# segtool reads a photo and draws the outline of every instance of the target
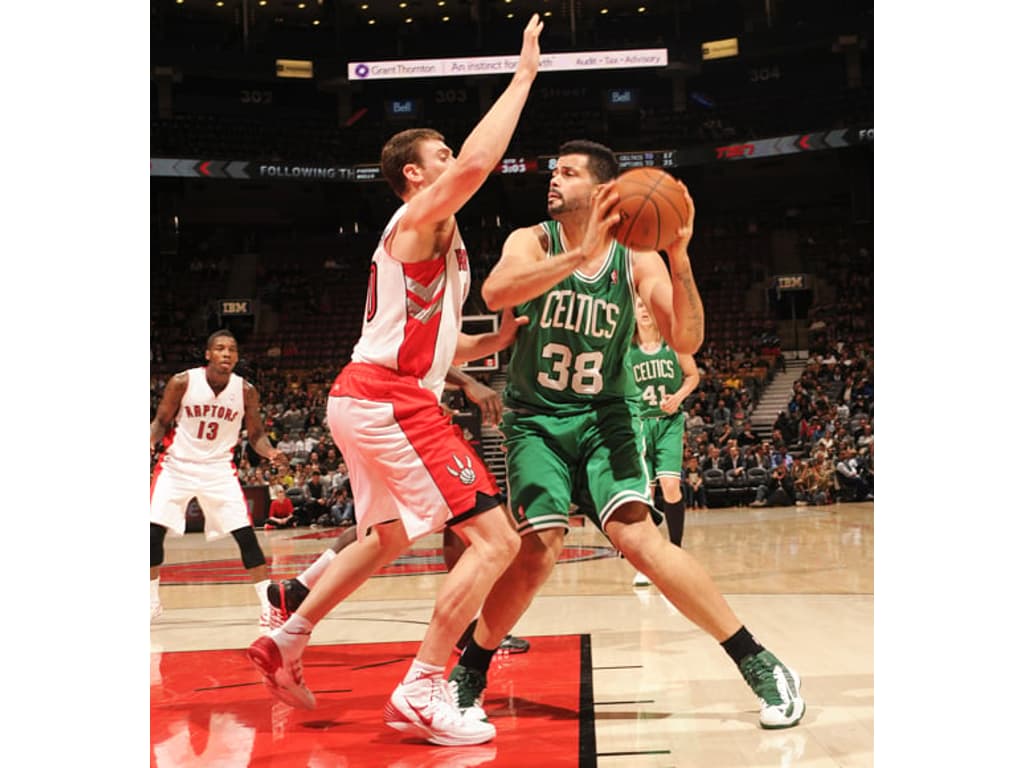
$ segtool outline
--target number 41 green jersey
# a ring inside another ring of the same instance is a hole
[[[649,353],[636,344],[631,344],[626,359],[626,364],[629,371],[632,384],[627,390],[628,399],[635,413],[644,418],[660,418],[668,415],[659,407],[662,400],[678,391],[682,384],[682,372],[676,352],[662,340],[657,349]]]
[[[624,363],[635,326],[634,305],[634,284],[629,249],[613,240],[602,266],[593,277],[584,276],[577,270],[544,293],[517,306],[515,314],[529,316],[529,323],[518,330],[508,369],[509,378],[504,395],[507,407],[523,411],[569,413],[589,410],[596,403],[624,400],[629,384],[629,374]],[[555,220],[542,223],[547,235],[549,258],[565,251],[561,227]]]

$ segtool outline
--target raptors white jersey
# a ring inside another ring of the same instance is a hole
[[[462,320],[462,306],[468,295],[470,280],[468,257],[457,225],[448,252],[442,257],[417,263],[403,263],[393,258],[386,249],[384,243],[408,207],[404,204],[393,216],[384,231],[372,259],[366,307],[361,336],[353,351],[352,361],[375,364],[418,379],[421,386],[432,391],[440,399],[445,376],[453,361]]]
[[[177,461],[210,463],[215,462],[230,462],[232,452],[238,440],[243,421],[244,407],[244,378],[231,373],[229,383],[219,394],[215,394],[207,381],[205,367],[199,367],[187,370],[188,382],[176,419],[176,426],[166,453],[169,458]]]

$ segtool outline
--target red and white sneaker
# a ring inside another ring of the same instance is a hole
[[[269,616],[268,623],[271,630],[279,629],[285,622],[292,613],[280,609],[271,604],[269,607]]]
[[[278,629],[284,624],[290,614],[278,608],[271,604],[269,604],[262,609],[258,624],[260,635],[269,635],[271,631]]]
[[[285,659],[280,648],[271,636],[262,636],[252,643],[247,652],[250,659],[263,675],[266,687],[279,700],[293,707],[308,709],[315,709],[315,696],[306,686],[303,679],[301,656],[291,659]]]
[[[458,746],[479,744],[492,740],[496,733],[494,726],[488,722],[465,716],[459,711],[446,679],[439,675],[399,685],[392,694],[384,712],[385,724],[401,732],[419,736],[432,743],[445,746]]]

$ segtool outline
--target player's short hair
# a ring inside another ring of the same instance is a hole
[[[599,183],[606,183],[618,176],[618,164],[614,152],[606,146],[590,140],[578,139],[565,142],[558,148],[559,155],[576,154],[581,154],[588,157],[588,167],[591,173]]]
[[[423,140],[437,140],[444,141],[443,135],[434,129],[426,128],[415,128],[402,131],[394,135],[385,143],[381,153],[381,173],[397,196],[401,197],[406,193],[407,181],[403,172],[404,165],[411,163],[419,164],[421,160],[418,147]]]
[[[208,337],[206,347],[208,349],[212,348],[215,339],[222,337],[228,337],[237,343],[237,339],[231,331],[227,329],[220,329],[215,331]]]

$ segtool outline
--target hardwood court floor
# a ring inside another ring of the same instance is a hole
[[[737,614],[761,642],[801,673],[808,711],[798,728],[772,732],[757,727],[757,703],[733,664],[716,643],[679,614],[654,587],[633,589],[634,570],[611,550],[606,539],[589,523],[571,529],[566,548],[575,560],[563,559],[514,632],[526,638],[587,637],[593,705],[580,704],[576,717],[593,729],[592,753],[580,752],[579,764],[610,768],[770,766],[860,767],[873,765],[874,692],[873,613],[873,503],[818,507],[707,510],[687,513],[685,547],[707,568]],[[238,562],[237,549],[230,538],[209,542],[196,533],[169,539],[161,592],[165,612],[151,628],[151,704],[164,700],[164,679],[179,661],[200,658],[172,652],[244,649],[256,636],[257,598]],[[314,631],[312,644],[326,654],[353,644],[412,643],[421,639],[441,572],[440,536],[430,536],[392,570],[406,575],[376,575],[333,611]],[[421,758],[382,763],[376,741],[387,744],[389,729],[373,714],[355,750],[344,757],[326,750],[289,753],[289,728],[277,718],[278,737],[249,740],[248,747],[218,758],[216,765],[394,765],[502,765],[548,765],[536,742],[501,709],[491,714],[499,733],[496,749],[452,758],[424,744]],[[274,577],[293,576],[330,544],[337,530],[259,532]],[[504,661],[507,685],[523,700],[544,700],[543,675],[526,674],[526,657],[535,668],[551,647],[547,640],[523,656]],[[153,729],[152,766],[206,765],[201,748],[213,749],[210,733],[190,733],[194,745],[185,752],[170,750],[168,734]],[[175,701],[176,713],[207,707],[189,728],[209,729],[214,716],[230,717],[186,696]],[[330,687],[330,672],[312,667],[305,674],[312,687]],[[264,693],[250,686],[259,674],[236,670],[257,700]],[[332,721],[336,732],[346,733],[346,724]],[[300,729],[309,738],[309,722]]]

